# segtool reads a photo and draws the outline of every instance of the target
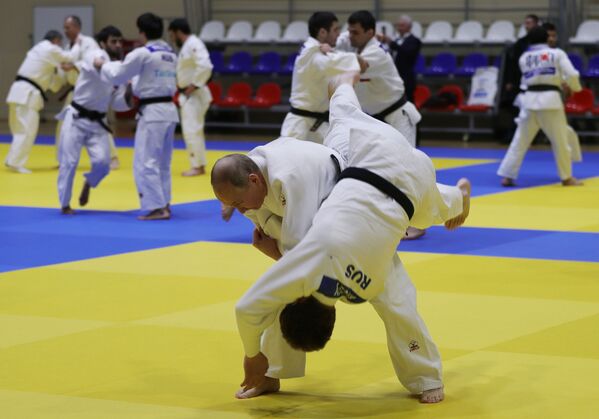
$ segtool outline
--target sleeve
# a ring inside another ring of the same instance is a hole
[[[212,73],[213,66],[210,60],[208,52],[206,48],[203,43],[199,43],[196,49],[192,51],[194,59],[195,69],[192,80],[193,85],[200,87],[205,85],[209,79]]]
[[[114,88],[111,99],[111,107],[114,111],[121,112],[127,111],[131,109],[127,102],[126,97],[126,85],[120,85]]]
[[[80,49],[80,45],[76,43],[74,47],[70,51],[66,51],[61,48],[57,45],[51,45],[50,50],[50,56],[52,61],[57,65],[64,62],[74,62],[79,55]]]
[[[314,63],[319,70],[327,75],[328,78],[342,73],[354,71],[360,72],[360,67],[355,53],[334,51],[326,54],[318,52],[314,55]]]
[[[125,84],[135,76],[141,73],[143,67],[144,57],[142,49],[138,49],[133,51],[126,56],[124,61],[116,61],[106,62],[102,67],[101,71],[102,75],[114,85]]]
[[[575,68],[565,52],[560,50],[558,55],[559,65],[562,73],[566,82],[571,89],[575,92],[582,90],[579,77],[579,72]]]
[[[386,72],[387,68],[385,64],[386,60],[391,58],[386,51],[381,48],[369,48],[363,52],[359,55],[368,63],[368,69],[366,70],[369,77],[374,78],[380,77],[384,73]]]
[[[48,88],[51,92],[55,93],[59,91],[67,81],[67,78],[65,72],[59,67],[57,67],[50,80],[50,84],[49,84]]]

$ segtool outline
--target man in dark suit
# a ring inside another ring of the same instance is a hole
[[[400,76],[403,80],[405,85],[405,92],[408,99],[413,102],[414,98],[414,92],[416,85],[416,79],[415,66],[421,47],[421,41],[411,33],[412,21],[410,17],[406,15],[402,15],[397,21],[395,25],[396,29],[399,34],[398,38],[393,40],[386,34],[381,35],[379,40],[388,44],[389,48],[395,55],[395,63]]]

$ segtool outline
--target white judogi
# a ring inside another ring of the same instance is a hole
[[[196,35],[190,35],[184,43],[179,54],[177,65],[177,83],[180,90],[179,101],[182,130],[192,168],[198,168],[206,165],[206,158],[204,129],[205,115],[213,98],[206,84],[211,75],[213,67],[206,46]],[[198,87],[188,98],[181,91],[190,85]]]
[[[290,98],[291,107],[312,112],[327,112],[329,107],[328,88],[328,83],[331,77],[349,71],[361,71],[355,54],[340,52],[334,52],[323,54],[320,50],[320,43],[315,38],[309,37],[304,43],[295,63],[292,79],[292,88]],[[281,136],[294,138],[322,143],[328,129],[328,123],[324,122],[315,128],[315,118],[296,115],[289,112],[286,117],[281,128]]]
[[[141,107],[135,137],[134,174],[142,210],[153,210],[166,207],[171,199],[171,160],[175,126],[179,119],[176,106],[171,102],[149,104]],[[110,62],[103,65],[102,72],[113,84],[122,84],[133,78],[133,94],[141,99],[174,95],[176,91],[176,55],[166,42],[160,39],[148,41],[144,46],[137,48],[128,54],[123,62]]]
[[[260,340],[263,333],[272,323],[277,324],[280,311],[288,304],[301,297],[312,295],[324,304],[334,305],[338,298],[348,303],[358,303],[370,300],[385,323],[390,353],[399,379],[413,394],[442,386],[439,354],[416,310],[415,291],[396,253],[398,243],[404,236],[408,225],[413,224],[425,227],[451,219],[462,212],[462,195],[457,187],[447,187],[443,196],[435,183],[435,172],[431,161],[425,154],[415,149],[392,127],[363,113],[351,86],[345,85],[338,88],[331,101],[331,131],[339,140],[343,133],[349,134],[343,147],[347,152],[349,166],[365,168],[386,179],[404,192],[414,205],[415,212],[411,222],[403,208],[395,201],[369,184],[353,179],[344,179],[337,184],[319,209],[307,234],[298,245],[288,252],[249,289],[236,306],[238,327],[247,357],[254,357],[260,350]]]
[[[368,64],[366,71],[360,75],[360,82],[355,87],[356,94],[364,112],[373,115],[380,113],[396,103],[405,94],[404,83],[399,74],[392,57],[377,39],[373,37],[365,46],[360,55]],[[416,125],[421,119],[421,115],[413,104],[409,101],[388,115],[383,119],[396,129],[409,141],[412,146],[416,147]],[[336,49],[348,52],[357,52],[357,49],[351,46],[348,32],[343,32],[337,40]]]
[[[96,187],[110,171],[110,133],[96,121],[80,117],[79,111],[70,105],[56,117],[63,122],[60,134],[59,159],[60,163],[58,179],[58,191],[60,203],[62,208],[70,206],[72,191],[73,181],[80,157],[82,147],[86,146],[91,162],[91,170],[84,174],[87,183],[92,187]],[[125,89],[123,85],[118,89],[97,71],[93,64],[94,59],[101,58],[110,61],[108,54],[103,49],[97,49],[88,53],[84,59],[78,63],[79,73],[73,94],[73,101],[85,109],[102,113],[106,113],[111,105],[113,109],[121,111],[129,109],[124,98]],[[106,117],[103,122],[107,124]]]
[[[560,179],[565,180],[572,177],[572,158],[568,138],[568,127],[560,91],[531,91],[527,90],[519,97],[520,113],[516,121],[518,126],[508,150],[498,170],[498,175],[513,179],[517,178],[525,154],[539,129],[543,130],[551,142],[557,166]],[[549,85],[559,87],[565,81],[573,91],[580,91],[579,73],[575,69],[564,51],[557,48],[551,48],[544,44],[537,44],[532,46],[520,57],[519,62],[522,73],[521,86],[523,90],[536,85]]]
[[[28,158],[37,134],[39,125],[39,113],[44,105],[44,99],[41,92],[37,88],[25,81],[15,81],[11,86],[6,101],[9,106],[9,126],[13,137],[11,145],[6,161],[7,165],[17,168],[23,168]],[[47,40],[43,40],[34,46],[28,53],[17,74],[33,81],[44,91],[50,90],[54,92],[58,91],[62,84],[62,71],[58,66],[64,62],[72,62],[77,55],[80,47],[76,44],[72,51],[66,52],[58,46]]]

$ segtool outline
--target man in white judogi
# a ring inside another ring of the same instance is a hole
[[[423,323],[415,310],[415,305],[410,302],[415,293],[398,259],[393,262],[394,268],[384,273],[398,277],[397,281],[392,281],[397,287],[390,285],[389,288],[394,290],[392,295],[396,305],[384,295],[373,304],[385,322],[388,329],[390,351],[400,379],[412,392],[423,393],[422,400],[426,402],[439,401],[442,397],[439,356],[435,346],[430,339]],[[365,115],[360,111],[353,91],[350,86],[347,91],[340,91],[332,101],[331,112],[333,123],[331,127],[332,138],[327,137],[331,145],[339,150],[342,158],[353,164],[355,147],[348,143],[349,128],[360,125],[360,117]],[[428,207],[430,211],[428,218],[422,215],[413,220],[417,225],[426,225],[433,218],[438,221],[454,219],[447,224],[452,229],[462,222],[467,214],[467,200],[463,203],[462,196],[465,191],[440,185],[446,189],[443,198],[435,187],[436,193],[426,193],[417,198],[420,205]],[[253,386],[246,378],[246,387],[236,395],[241,398],[254,397],[264,392],[279,390],[279,378],[287,378],[295,376],[303,376],[304,372],[305,359],[297,354],[289,351],[281,351],[282,347],[273,347],[279,351],[279,358],[273,360],[277,363],[284,361],[283,369],[278,363],[279,370],[268,367],[261,372],[268,377],[262,377],[262,381]],[[267,299],[272,303],[268,309],[262,305],[267,312],[272,308],[276,313],[261,312],[264,321],[259,325],[253,325],[248,328],[244,326],[244,314],[240,312],[240,331],[246,347],[246,355],[251,358],[260,351],[260,335],[265,331],[262,342],[262,350],[272,350],[266,344],[275,342],[274,335],[280,335],[280,331],[268,326],[272,323],[278,328],[278,312],[284,305],[277,300],[279,296],[270,295]],[[240,204],[234,199],[245,201],[242,203],[251,209],[261,205],[260,200],[252,200],[252,195],[261,195],[254,192],[261,184],[251,185],[236,198],[234,194],[217,186],[221,181],[213,179],[216,195],[227,204]],[[392,138],[386,142],[398,141],[398,146],[382,147],[380,151],[385,157],[380,159],[388,164],[394,155],[406,156],[405,149],[411,150],[410,146],[401,135],[390,127],[383,135]],[[258,237],[258,243],[255,235],[264,236],[256,229],[253,243],[265,253],[277,259],[281,257],[276,246],[276,240],[266,237]],[[347,233],[351,228],[346,225],[342,228],[336,230],[337,223],[330,219],[330,224],[333,229],[329,232],[331,237],[345,237],[341,241],[350,239]],[[274,289],[280,281],[267,273],[253,289],[264,287]],[[427,169],[422,172],[432,173],[434,187],[434,170],[430,161],[421,152],[415,157],[410,150],[410,157],[416,160],[423,160]],[[361,190],[362,185],[360,181],[354,187],[358,191],[355,200],[360,201],[369,197],[368,188]],[[304,247],[305,238],[298,245],[288,252],[278,264],[290,260],[288,255],[297,254],[296,249]],[[411,347],[413,351],[423,349],[411,357],[402,352],[401,345]],[[380,141],[374,140],[368,144],[368,148],[378,149]],[[373,243],[365,243],[374,254],[380,249]],[[330,291],[340,288],[329,281],[325,286]],[[374,127],[362,123],[363,128],[372,130],[383,123],[375,123]],[[301,268],[299,264],[286,265],[283,270]],[[212,175],[222,176],[218,163]],[[325,208],[335,192],[333,192],[320,208]],[[245,301],[249,303],[253,298],[251,290]],[[381,213],[367,209],[364,214]],[[316,224],[313,224],[308,234],[312,234]],[[266,352],[266,356],[271,363],[271,353]],[[299,217],[310,217],[310,214],[298,214]],[[302,295],[296,295],[288,301],[291,302]],[[304,278],[312,276],[310,272],[305,272]],[[249,338],[248,333],[258,332]],[[462,187],[466,188],[467,182],[463,181]],[[246,359],[246,363],[253,363],[251,359]],[[392,165],[397,166],[397,157]],[[426,183],[416,179],[416,183]],[[263,201],[269,197],[262,195]],[[281,356],[281,352],[286,352],[286,356]],[[256,348],[254,338],[258,339]],[[401,218],[398,213],[394,218]],[[339,189],[340,183],[333,191]],[[321,209],[315,220],[320,216]],[[448,202],[442,202],[445,197]],[[267,284],[272,281],[272,287]],[[389,229],[388,223],[384,228]],[[388,260],[392,261],[392,254]],[[407,218],[404,226],[407,227]],[[309,190],[313,187],[304,188]],[[373,224],[371,219],[369,225]]]
[[[538,27],[531,30],[528,35],[532,47],[520,57],[519,62],[522,73],[522,87],[525,92],[520,95],[519,105],[521,110],[517,120],[518,127],[508,150],[497,172],[502,178],[502,186],[514,186],[525,154],[539,129],[544,131],[551,143],[561,181],[564,186],[580,185],[582,183],[572,175],[572,159],[568,142],[568,127],[562,100],[560,87],[565,81],[572,91],[581,91],[578,73],[563,50],[556,48],[550,48],[547,44],[547,33],[545,29]]]
[[[291,111],[287,115],[281,128],[281,136],[317,142],[322,144],[328,128],[328,112],[329,100],[327,92],[327,86],[331,77],[347,71],[358,71],[362,69],[355,54],[330,51],[334,46],[339,35],[339,26],[337,17],[332,12],[316,12],[309,19],[309,29],[310,37],[305,41],[295,62],[292,78],[292,88],[290,98]]]
[[[205,174],[206,156],[204,130],[205,116],[212,100],[211,92],[206,85],[211,76],[213,66],[210,60],[209,54],[203,42],[196,36],[192,34],[189,24],[186,19],[180,18],[172,21],[169,26],[169,34],[172,40],[180,49],[177,64],[177,82],[179,90],[179,104],[183,137],[186,145],[191,167],[182,173],[183,176],[195,176]]]
[[[13,137],[10,149],[4,164],[10,169],[19,173],[31,173],[24,167],[38,132],[40,113],[46,100],[45,91],[50,90],[56,93],[62,85],[62,69],[59,68],[62,63],[72,62],[78,53],[80,47],[77,43],[69,53],[59,47],[63,36],[57,31],[49,31],[46,35],[44,40],[35,45],[27,54],[17,73],[16,79],[11,86],[6,101],[9,106],[9,126]]]
[[[132,93],[139,98],[139,117],[135,136],[134,175],[142,210],[148,213],[137,218],[141,220],[159,220],[170,219],[171,181],[171,162],[175,127],[179,119],[172,98],[176,91],[176,72],[177,58],[175,53],[169,45],[161,39],[163,32],[162,18],[148,12],[138,17],[137,24],[144,45],[130,52],[123,62],[113,62],[105,63],[96,59],[95,64],[113,84],[122,84],[133,79]]]
[[[116,27],[109,26],[102,29],[98,34],[98,40],[102,47],[89,52],[82,61],[78,63],[78,77],[70,105],[56,117],[63,122],[60,134],[59,158],[61,163],[59,168],[58,183],[58,193],[63,214],[73,214],[70,204],[73,182],[83,145],[88,151],[91,163],[91,170],[84,174],[86,180],[79,198],[79,204],[84,207],[89,200],[90,188],[95,188],[110,171],[110,146],[109,141],[110,129],[107,124],[106,116],[109,106],[122,111],[129,109],[125,100],[125,87],[121,86],[117,89],[97,71],[93,64],[95,59],[118,60],[122,54],[122,34]]]

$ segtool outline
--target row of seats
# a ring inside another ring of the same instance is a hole
[[[214,82],[209,82],[208,86],[211,92],[213,99],[212,104],[220,107],[229,108],[238,108],[242,106],[246,106],[250,108],[268,108],[281,103],[281,87],[277,84],[272,82],[261,84],[256,91],[256,95],[252,96],[252,88],[250,84],[245,82],[237,82],[230,85],[224,97],[222,96],[223,90],[221,84]]]
[[[511,21],[503,20],[498,20],[489,25],[485,35],[483,24],[475,20],[470,20],[460,23],[454,33],[452,24],[448,21],[438,20],[430,23],[425,32],[420,22],[413,22],[412,32],[424,42],[433,44],[437,43],[470,44],[476,43],[489,44],[497,44],[512,42],[526,34],[525,29],[522,24],[517,33],[514,25]],[[226,31],[225,24],[221,21],[214,20],[204,23],[200,33],[200,38],[206,42],[242,42],[265,43],[275,42],[284,43],[294,43],[303,42],[308,36],[308,27],[306,21],[292,21],[283,31],[279,22],[270,20],[261,23],[254,33],[252,24],[248,21],[235,21]],[[580,24],[575,37],[570,38],[571,44],[594,44],[599,42],[599,20],[587,20]],[[398,36],[393,25],[390,21],[377,21],[377,32],[386,34],[392,37]]]

